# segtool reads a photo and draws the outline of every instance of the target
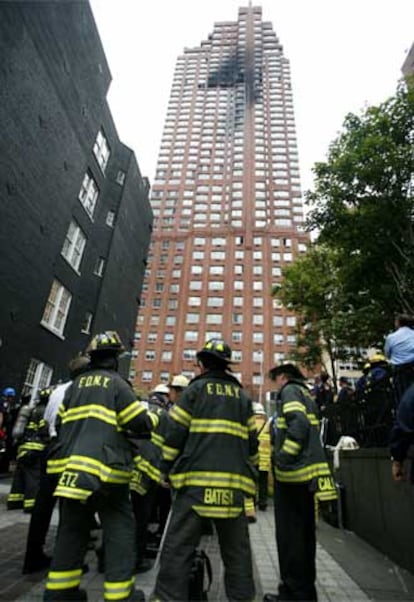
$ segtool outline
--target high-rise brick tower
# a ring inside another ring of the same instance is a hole
[[[177,61],[159,154],[151,201],[155,217],[152,243],[136,333],[136,341],[131,377],[138,388],[148,390],[174,373],[195,374],[195,353],[207,339],[216,336],[223,337],[232,347],[236,373],[255,398],[262,397],[266,388],[265,375],[269,367],[280,361],[295,342],[295,317],[277,305],[271,295],[272,286],[280,280],[282,266],[306,249],[310,237],[302,229],[303,215],[289,62],[271,24],[262,20],[262,8],[250,6],[239,9],[237,21],[216,23],[212,34],[196,48],[186,48]]]

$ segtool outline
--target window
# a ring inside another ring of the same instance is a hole
[[[241,342],[242,340],[242,332],[237,331],[233,331],[232,334],[232,341],[235,342]]]
[[[78,272],[86,242],[86,237],[81,229],[75,221],[70,222],[61,253],[74,270]]]
[[[94,274],[100,277],[102,277],[104,272],[105,264],[105,258],[101,257],[99,257],[96,262],[95,268],[94,270]]]
[[[152,381],[153,375],[152,371],[143,371],[142,374],[142,382],[148,382]]]
[[[98,132],[93,148],[93,151],[97,161],[103,173],[104,173],[109,160],[110,153],[110,149],[107,141],[102,129],[101,128]]]
[[[174,316],[166,316],[165,323],[166,326],[175,326],[176,322],[176,317]]]
[[[145,360],[150,361],[151,361],[155,360],[155,351],[151,350],[147,350],[145,353]]]
[[[32,358],[30,361],[23,386],[22,395],[30,395],[32,399],[34,399],[38,391],[48,386],[51,382],[53,371],[51,367],[44,363],[36,359]]]
[[[81,332],[86,334],[90,334],[93,315],[91,312],[86,312],[81,326]]]
[[[114,226],[115,218],[115,211],[109,210],[107,213],[106,220],[106,224],[108,227],[112,227]]]
[[[183,352],[183,360],[192,361],[196,359],[196,350],[188,349],[184,349]]]
[[[194,342],[198,340],[198,332],[196,331],[186,331],[185,333],[184,340]]]
[[[172,351],[163,351],[161,356],[161,360],[164,362],[168,362],[172,361]]]
[[[120,170],[117,172],[116,181],[120,186],[123,186],[124,184],[126,175],[124,171]]]
[[[70,293],[58,280],[54,280],[50,292],[45,308],[41,323],[55,333],[62,336],[67,318],[72,297]]]
[[[90,217],[92,218],[96,205],[99,193],[98,187],[93,177],[89,171],[87,171],[84,176],[82,184],[78,197],[83,206]]]

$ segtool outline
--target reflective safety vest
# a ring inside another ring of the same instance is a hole
[[[292,379],[282,387],[278,394],[272,432],[274,474],[276,481],[288,483],[300,483],[309,482],[311,488],[319,500],[336,499],[337,495],[335,485],[319,436],[319,421],[317,417],[317,406],[305,385],[301,382]]]
[[[225,371],[210,371],[194,378],[181,395],[179,400],[170,411],[171,425],[163,447],[163,471],[168,472],[171,483],[174,488],[183,492],[192,502],[192,508],[201,516],[217,518],[229,518],[236,517],[244,511],[244,500],[246,496],[255,497],[258,455],[257,433],[251,401],[236,378]]]
[[[260,471],[268,472],[271,467],[271,453],[270,430],[270,420],[268,420],[267,416],[263,414],[255,414],[256,427],[258,432],[259,454],[259,463],[258,467]]]
[[[147,412],[145,406],[137,399],[132,389],[117,372],[105,369],[94,369],[77,377],[67,390],[63,401],[59,409],[57,423],[58,437],[49,454],[48,473],[61,475],[54,495],[83,501],[106,484],[127,484],[131,478],[132,462],[132,448],[127,438],[127,431],[132,431],[137,433],[148,432],[158,423],[158,419]]]

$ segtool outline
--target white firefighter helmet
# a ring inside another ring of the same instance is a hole
[[[162,383],[159,383],[152,391],[152,393],[159,393],[164,395],[168,395],[169,391],[169,389],[167,385]]]
[[[261,403],[257,402],[254,402],[252,403],[253,411],[255,414],[267,415],[266,414],[264,407]]]
[[[183,388],[187,387],[189,383],[189,379],[187,379],[184,375],[180,374],[174,376],[169,384],[170,387]]]

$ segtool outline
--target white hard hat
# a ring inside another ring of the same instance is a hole
[[[253,411],[255,414],[259,414],[266,415],[266,413],[264,407],[261,403],[257,402],[254,402],[252,403]]]
[[[169,389],[167,385],[162,383],[160,384],[159,384],[153,389],[152,393],[159,393],[167,395],[169,393]]]
[[[189,379],[188,379],[183,375],[179,375],[173,376],[173,377],[169,385],[171,387],[183,388],[187,387],[189,383]]]

